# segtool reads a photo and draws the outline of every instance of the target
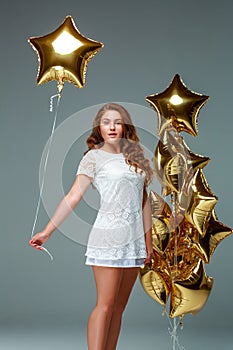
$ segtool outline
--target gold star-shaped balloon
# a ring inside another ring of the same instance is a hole
[[[188,147],[180,135],[178,139],[172,136],[167,130],[163,135],[163,136],[158,143],[154,155],[154,168],[159,179],[163,186],[165,186],[171,190],[169,192],[167,189],[167,194],[171,194],[171,191],[179,192],[183,190],[185,185],[199,168],[201,169],[209,163],[210,158],[193,153]]]
[[[146,293],[154,300],[160,304],[165,306],[169,296],[171,289],[171,275],[169,266],[165,260],[161,258],[161,256],[154,250],[154,256],[151,264],[147,264],[141,267],[140,266],[139,276],[141,284]]]
[[[187,313],[195,314],[201,310],[205,304],[210,294],[213,284],[213,278],[206,275],[203,263],[200,259],[195,265],[194,263],[192,271],[186,280],[174,280],[173,284],[170,303],[170,317],[172,318],[183,315]]]
[[[196,260],[197,257],[201,259],[205,263],[209,262],[208,261],[208,257],[206,251],[200,242],[200,235],[196,228],[185,218],[184,218],[180,225],[180,230],[183,241],[181,239],[181,244],[179,245],[179,249],[184,251],[184,259],[188,261],[189,263]]]
[[[153,106],[156,111],[158,115],[158,133],[162,134],[164,130],[168,128],[173,127],[179,132],[184,131],[194,136],[196,136],[198,132],[197,121],[198,112],[203,105],[208,100],[209,96],[202,95],[195,92],[188,90],[177,73],[168,87],[164,92],[151,95],[146,97],[146,100]]]
[[[200,238],[200,243],[203,248],[206,252],[207,258],[208,256],[208,260],[207,262],[209,263],[211,259],[216,248],[223,239],[229,236],[233,232],[232,228],[229,227],[224,224],[217,219],[214,209],[210,218],[205,236],[202,238]]]
[[[180,199],[180,205],[187,210],[185,212],[185,217],[197,230],[202,237],[204,237],[207,229],[209,220],[211,216],[212,211],[218,200],[217,196],[215,196],[209,187],[203,173],[201,169],[198,169],[193,178],[190,184],[188,191],[188,195],[181,194]]]
[[[163,198],[161,197],[155,192],[152,189],[149,194],[149,197],[152,215],[152,241],[153,247],[159,254],[163,255],[165,249],[169,241],[171,233],[175,228],[174,218],[172,214],[172,210]]]
[[[71,16],[67,16],[63,23],[54,31],[47,35],[39,37],[30,37],[28,40],[38,55],[39,63],[37,81],[38,85],[45,83],[52,80],[58,80],[58,90],[61,91],[64,85],[64,80],[72,83],[79,88],[83,88],[85,83],[85,76],[88,62],[104,45],[100,42],[95,41],[81,35],[76,26]]]

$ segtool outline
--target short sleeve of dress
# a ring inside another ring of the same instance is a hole
[[[82,174],[86,175],[91,178],[94,179],[96,171],[96,160],[94,156],[93,151],[87,151],[89,152],[85,154],[81,160],[78,167],[76,175]]]

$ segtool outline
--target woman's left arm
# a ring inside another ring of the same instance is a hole
[[[145,259],[145,263],[149,263],[150,262],[153,255],[152,235],[152,219],[151,208],[148,196],[146,189],[146,187],[144,187],[143,192],[143,201],[142,206],[143,212],[142,210],[143,216],[143,222],[145,235],[145,239],[147,254],[147,258]]]

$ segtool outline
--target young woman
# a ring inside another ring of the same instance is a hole
[[[90,183],[100,192],[101,201],[100,207],[96,220],[89,236],[86,254],[86,264],[92,266],[97,290],[97,301],[94,309],[90,316],[88,324],[88,350],[115,350],[120,330],[122,315],[137,277],[140,266],[144,263],[148,263],[153,255],[151,227],[151,215],[149,201],[147,195],[146,187],[152,180],[153,172],[141,146],[130,116],[124,107],[115,103],[110,103],[103,106],[99,111],[93,122],[93,130],[87,141],[88,148],[79,165],[76,178],[70,190],[60,203],[51,219],[44,230],[34,235],[29,243],[37,249],[48,240],[51,235],[76,206],[82,198]]]

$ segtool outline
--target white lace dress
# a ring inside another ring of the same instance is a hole
[[[78,167],[77,174],[84,174],[90,177],[94,186],[98,191],[100,195],[100,208],[94,224],[89,236],[86,253],[87,258],[85,264],[90,265],[124,267],[130,267],[141,266],[145,257],[147,256],[146,252],[144,232],[142,216],[142,202],[145,173],[140,170],[136,173],[134,167],[126,163],[122,153],[116,154],[110,153],[100,149],[95,149],[89,151],[82,159]]]

